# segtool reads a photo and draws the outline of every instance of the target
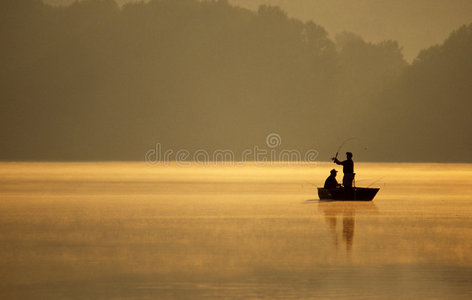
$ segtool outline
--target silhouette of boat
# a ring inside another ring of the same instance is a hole
[[[338,188],[332,189],[318,188],[318,195],[321,200],[330,200],[353,201],[372,201],[375,196],[379,190],[379,188],[369,188],[355,187],[351,189]]]

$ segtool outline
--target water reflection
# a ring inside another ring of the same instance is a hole
[[[339,250],[340,238],[340,234],[342,238],[342,243],[345,244],[346,251],[348,255],[351,255],[354,241],[355,223],[355,219],[356,213],[378,213],[378,210],[376,206],[373,202],[360,202],[320,201],[318,206],[320,211],[323,213],[329,230],[332,237],[335,248]],[[342,220],[342,233],[338,233],[338,219]]]

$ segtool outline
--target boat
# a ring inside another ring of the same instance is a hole
[[[318,188],[318,195],[321,200],[327,200],[350,201],[372,201],[380,188],[371,188],[355,187],[351,189],[338,188],[332,189]]]

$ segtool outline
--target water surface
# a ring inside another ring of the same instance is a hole
[[[174,165],[151,167],[143,163],[0,163],[0,298],[147,298],[158,299],[202,298],[229,298],[244,299],[365,297],[384,298],[472,298],[472,164],[357,164],[357,185],[382,187],[374,202],[319,202],[315,190],[317,186],[321,186],[333,165],[326,163],[301,167],[292,166],[264,167],[248,163],[240,167],[207,166],[178,167]]]

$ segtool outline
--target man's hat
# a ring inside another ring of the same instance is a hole
[[[352,156],[352,153],[350,152],[346,152],[346,155],[348,155]]]
[[[337,170],[333,169],[329,172],[332,173],[337,173]]]

